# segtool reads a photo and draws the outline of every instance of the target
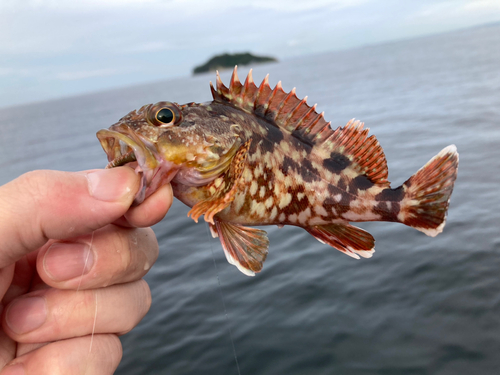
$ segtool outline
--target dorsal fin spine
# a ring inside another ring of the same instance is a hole
[[[255,98],[257,94],[258,89],[253,80],[252,69],[250,69],[242,89],[241,92],[242,103],[243,109],[250,113],[254,110],[255,106]]]
[[[253,84],[254,84],[252,73],[252,69],[250,69],[244,84],[246,88],[250,85]]]
[[[269,84],[269,74],[265,77],[259,87],[254,83],[251,69],[243,85],[239,79],[235,68],[228,88],[222,82],[219,74],[217,71],[216,89],[211,84],[211,89],[214,101],[222,103],[230,103],[237,108],[265,119],[271,124],[278,127],[311,146],[325,149],[329,153],[340,153],[347,157],[353,162],[352,167],[360,173],[364,173],[372,182],[385,186],[389,186],[386,160],[382,149],[374,136],[368,137],[369,129],[364,129],[364,124],[359,121],[352,119],[345,126],[332,130],[330,122],[325,121],[323,112],[318,114],[316,110],[317,105],[310,107],[307,103],[307,97],[301,100],[297,98],[295,88],[288,93],[284,91],[280,82],[272,89]]]
[[[307,117],[312,113],[315,112],[317,104],[314,104],[313,106],[309,108],[309,109],[302,117],[297,123],[297,126],[295,127],[295,131],[299,131],[302,126],[302,124]]]
[[[237,74],[237,66],[235,66],[234,70],[233,70],[230,82],[230,84],[229,88],[232,89],[234,88],[236,82],[239,83],[239,78]]]
[[[222,100],[222,98],[214,87],[211,81],[210,82],[210,86],[211,92],[213,97],[219,100]]]
[[[321,113],[316,115],[313,120],[311,120],[304,132],[305,134],[309,134],[313,129],[316,124],[324,117],[324,112]]]
[[[279,81],[276,85],[269,98],[268,99],[268,103],[272,103],[274,101],[273,100],[279,92],[279,91],[283,91],[281,84],[281,81]],[[266,109],[265,114],[265,115],[267,119],[269,115],[273,121],[276,117],[276,113],[272,113],[270,109],[271,109],[271,106],[269,104]],[[278,108],[281,104],[283,103],[279,103]]]
[[[281,114],[282,111],[286,104],[295,96],[296,96],[295,93],[296,89],[294,87],[288,94],[277,109],[277,115]]]
[[[307,96],[305,96],[302,100],[298,102],[294,108],[292,109],[288,115],[285,120],[285,123],[289,123],[288,122],[298,111],[303,105],[307,106]],[[289,126],[288,129],[291,132],[296,129],[296,127],[290,128]]]
[[[221,91],[221,87],[225,85],[223,84],[218,71],[216,71],[216,87],[218,91]]]
[[[266,88],[270,88],[268,80],[269,76],[269,74],[267,74],[260,85],[258,90],[257,95],[255,99],[255,102],[256,106],[257,104],[261,99],[261,97]]]
[[[298,101],[298,99],[295,94],[296,89],[294,87],[288,94],[277,109],[277,117],[282,114],[283,109],[286,108],[286,103],[287,105],[289,101],[293,100],[294,96]]]
[[[217,93],[218,91],[219,95],[223,97],[225,101],[231,101],[232,96],[231,95],[229,89],[223,84],[218,71],[216,71],[216,77],[217,75],[216,81]]]
[[[325,133],[328,133],[330,129],[331,131],[331,122],[327,122],[322,128],[318,130],[316,137],[319,140],[323,140],[324,137],[326,140],[326,136],[324,135],[329,135]]]
[[[231,97],[233,98],[237,98],[241,91],[242,87],[242,85],[237,74],[237,66],[235,66],[235,67],[232,74],[229,87],[229,92],[231,93]]]
[[[290,116],[293,114],[294,110],[301,101],[296,95],[296,90],[294,87],[288,95],[284,93],[286,96],[277,110],[277,113],[275,121],[280,124],[285,130],[290,131],[290,127],[291,126],[287,125],[294,122],[290,121]]]
[[[256,98],[256,102],[260,99],[263,92],[268,88],[270,89],[269,82],[269,74],[267,74],[263,80],[259,88],[258,94]]]

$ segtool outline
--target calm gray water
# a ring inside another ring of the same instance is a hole
[[[256,66],[253,73],[257,82],[269,71],[272,85],[281,79],[286,91],[296,86],[298,97],[309,96],[309,103],[317,102],[334,128],[354,117],[363,120],[385,149],[392,183],[398,186],[440,150],[453,142],[460,152],[460,167],[446,228],[440,236],[433,238],[395,223],[369,223],[362,226],[375,236],[377,252],[372,259],[357,261],[323,245],[299,228],[267,228],[272,245],[263,272],[249,279],[227,263],[218,240],[211,240],[205,224],[196,224],[186,217],[188,209],[177,201],[165,219],[154,228],[160,242],[161,256],[146,278],[152,288],[153,308],[134,331],[123,337],[124,357],[117,374],[238,374],[229,332],[230,328],[241,373],[270,375],[335,374],[499,374],[500,362],[500,151],[500,24],[407,41],[294,59],[276,64]],[[0,110],[0,184],[30,170],[44,168],[76,171],[104,166],[107,161],[94,132],[110,125],[126,113],[147,103],[163,100],[184,102],[210,100],[208,81],[216,78],[211,74],[78,97]],[[249,69],[239,69],[242,79]],[[221,76],[228,83],[228,71]]]

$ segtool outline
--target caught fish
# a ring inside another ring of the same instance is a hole
[[[239,79],[235,67],[229,86],[224,86],[217,72],[216,88],[210,83],[213,102],[179,104],[171,102],[150,104],[128,114],[108,129],[100,130],[97,135],[108,158],[108,168],[125,165],[135,168],[142,176],[142,187],[135,199],[135,204],[139,204],[162,185],[171,182],[174,196],[191,208],[188,214],[196,223],[203,214],[214,237],[219,237],[228,262],[250,277],[261,271],[268,252],[269,242],[265,231],[248,226],[279,225],[300,226],[321,242],[329,245],[354,258],[370,258],[374,252],[375,240],[370,234],[349,222],[384,221],[403,223],[433,237],[443,230],[450,198],[457,175],[458,154],[454,145],[446,147],[404,183],[395,189],[390,186],[385,155],[377,140],[361,122],[352,120],[334,130],[317,109],[295,95],[295,88],[288,93],[283,90],[280,81],[272,90],[267,75],[259,87],[253,82],[251,69],[243,85]]]

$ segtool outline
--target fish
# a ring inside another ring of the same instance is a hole
[[[318,240],[356,259],[372,257],[376,241],[370,233],[350,223],[356,222],[379,221],[402,223],[431,236],[441,233],[445,225],[450,199],[457,176],[459,156],[455,144],[442,150],[400,186],[393,188],[388,180],[388,170],[385,155],[378,141],[360,121],[352,119],[344,126],[333,129],[316,107],[307,105],[307,97],[298,99],[295,88],[285,93],[280,80],[273,89],[269,84],[269,74],[257,87],[250,70],[243,84],[240,80],[235,66],[228,88],[216,72],[216,87],[210,82],[213,101],[181,104],[165,101],[146,105],[129,113],[107,129],[98,130],[97,136],[108,158],[107,169],[128,164],[141,175],[141,188],[134,201],[138,205],[162,185],[171,183],[175,197],[191,208],[188,214],[196,223],[203,215],[214,238],[219,238],[227,260],[245,275],[252,276],[261,271],[268,253],[269,243],[266,231],[253,226],[276,225],[280,227],[288,225],[301,227]]]

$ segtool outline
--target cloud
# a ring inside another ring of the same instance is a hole
[[[67,81],[72,80],[78,80],[90,78],[107,76],[114,75],[119,73],[119,71],[115,69],[98,69],[96,70],[86,70],[74,71],[62,72],[55,75],[56,79]]]
[[[165,3],[158,0],[91,0],[79,1],[57,0],[26,0],[22,1],[14,0],[3,0],[0,4],[0,9],[9,10],[23,9],[28,11],[33,10],[50,10],[65,11],[98,10],[109,8],[114,8],[126,6],[138,6],[149,5],[157,3]]]
[[[0,0],[0,89],[18,90],[21,98],[28,87],[39,87],[42,93],[56,91],[64,88],[73,93],[82,88],[88,91],[190,74],[191,68],[218,53],[249,51],[284,59],[302,54],[315,53],[450,30],[500,20],[500,0],[428,0],[412,1],[388,0],[115,0]]]
[[[10,68],[4,68],[0,67],[0,76],[12,74],[14,70],[13,69],[9,67]]]
[[[162,41],[149,41],[151,42],[146,42],[135,45],[130,47],[123,50],[123,52],[128,53],[152,52],[160,51],[171,50],[178,48],[172,44],[167,43]]]
[[[497,0],[443,0],[439,1],[434,1],[430,3],[423,3],[419,11],[415,12],[412,16],[415,18],[419,17],[422,18],[428,18],[433,19],[437,18],[446,19],[452,16],[469,17],[473,17],[479,14],[484,14],[488,12],[493,12],[489,15],[495,15],[500,16],[500,2]]]
[[[155,10],[166,10],[179,11],[189,13],[213,13],[224,10],[247,8],[262,9],[284,12],[295,12],[322,8],[335,9],[339,9],[349,7],[354,7],[374,0],[256,0],[241,0],[237,1],[231,0],[91,0],[79,1],[57,0],[29,0],[25,1],[13,0],[3,0],[0,4],[0,9],[9,10],[17,10],[34,11],[47,10],[61,12],[92,12],[115,9],[143,9],[149,11],[153,14]]]
[[[235,7],[252,7],[254,8],[271,10],[283,12],[296,12],[316,9],[325,8],[333,10],[338,9],[358,6],[361,4],[369,2],[369,0],[310,0],[306,1],[302,0],[251,0],[247,1],[230,2]],[[215,0],[210,2],[214,4],[218,2]]]
[[[477,0],[473,1],[470,1],[463,5],[462,8],[465,11],[500,11],[500,2],[497,0]]]

